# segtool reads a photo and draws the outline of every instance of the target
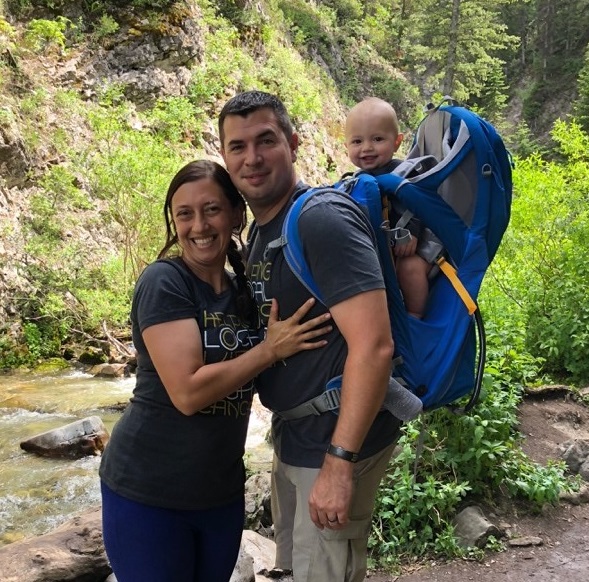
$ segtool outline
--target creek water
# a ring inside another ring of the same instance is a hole
[[[87,457],[77,460],[44,458],[20,449],[20,442],[35,435],[92,415],[100,417],[110,433],[134,387],[135,378],[115,379],[102,379],[77,371],[69,371],[45,375],[12,375],[0,376],[0,546],[28,537],[45,534],[81,511],[100,504],[100,493],[98,475],[100,457]],[[246,447],[248,456],[254,465],[267,463],[270,455],[269,448],[263,440],[270,421],[266,412],[255,400]]]

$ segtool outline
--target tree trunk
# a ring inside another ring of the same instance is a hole
[[[442,92],[446,95],[452,95],[453,87],[456,65],[457,52],[458,42],[458,31],[460,19],[460,10],[461,0],[453,0],[452,5],[452,11],[450,28],[448,36],[448,49],[445,75],[442,88]]]

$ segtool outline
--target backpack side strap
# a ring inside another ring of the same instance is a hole
[[[334,387],[333,384],[338,382],[341,386],[341,375],[327,382],[325,391],[319,395],[293,408],[283,411],[272,411],[278,416],[284,420],[290,421],[302,418],[311,415],[317,416],[326,412],[333,411],[339,409],[341,398],[340,387]]]
[[[283,411],[272,411],[279,417],[287,421],[299,419],[311,415],[319,415],[323,413],[338,410],[340,406],[342,375],[333,378],[327,383],[325,391],[319,395],[293,408]],[[402,379],[398,379],[391,376],[389,382],[382,409],[387,411],[400,420],[408,421],[417,417],[423,411],[423,404],[420,399],[401,383]]]

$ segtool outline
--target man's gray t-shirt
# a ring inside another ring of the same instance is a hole
[[[299,219],[299,229],[305,255],[314,278],[328,308],[361,293],[385,287],[370,225],[359,206],[344,194],[314,195],[304,206]],[[326,383],[332,378],[342,374],[347,354],[347,344],[337,328],[326,336],[327,346],[314,350],[301,352],[263,372],[258,378],[257,387],[262,404],[275,411],[287,410],[304,402],[324,391]],[[309,291],[301,284],[287,264],[282,251],[271,251],[264,257],[266,245],[280,236],[284,220],[289,204],[272,221],[259,227],[251,246],[248,261],[248,273],[254,294],[266,324],[272,297],[277,299],[281,318],[289,317],[311,296]],[[328,412],[317,416],[308,416],[301,419],[286,421],[273,414],[273,439],[275,451],[281,460],[289,465],[316,468],[321,466],[337,420],[335,412]],[[362,447],[360,458],[371,456],[393,442],[398,435],[399,421],[387,412],[380,412],[377,417]],[[313,317],[326,311],[326,307],[317,302],[308,317]]]

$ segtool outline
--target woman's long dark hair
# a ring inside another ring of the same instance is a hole
[[[237,297],[236,301],[238,314],[243,321],[256,328],[258,324],[258,311],[245,274],[245,268],[240,250],[243,245],[241,235],[247,224],[246,207],[245,201],[232,182],[228,173],[222,166],[212,160],[197,160],[189,163],[179,170],[172,180],[168,189],[164,206],[164,215],[166,227],[166,241],[158,255],[158,259],[166,257],[171,248],[178,244],[178,236],[174,224],[171,206],[173,197],[177,190],[184,184],[208,178],[217,183],[230,203],[231,207],[240,209],[242,218],[239,225],[233,229],[233,235],[228,248],[228,260],[236,276],[237,290]]]

